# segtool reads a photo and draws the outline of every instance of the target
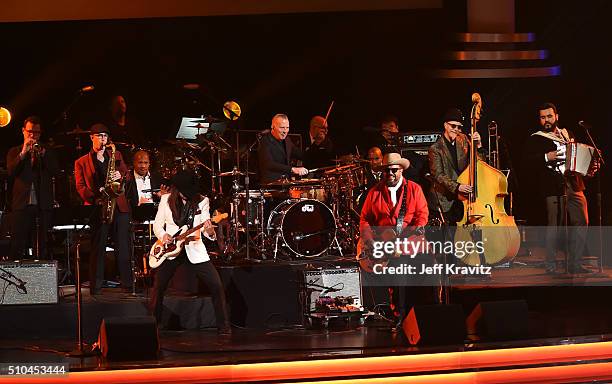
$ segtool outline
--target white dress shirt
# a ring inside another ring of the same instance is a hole
[[[136,182],[136,186],[138,195],[138,205],[149,203],[153,203],[153,196],[151,192],[147,192],[145,193],[141,190],[151,190],[151,182],[150,173],[148,173],[144,176],[139,175],[136,171],[133,171],[134,177]]]

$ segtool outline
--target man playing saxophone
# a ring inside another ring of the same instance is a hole
[[[129,256],[129,205],[123,189],[119,187],[129,172],[120,152],[108,148],[110,137],[108,128],[102,124],[94,124],[91,129],[92,148],[90,152],[75,161],[75,176],[76,188],[85,205],[95,205],[89,224],[91,229],[91,249],[89,270],[90,280],[90,293],[94,295],[99,294],[102,287],[104,272],[104,264],[108,233],[112,231],[115,255],[118,265],[122,290],[127,291],[131,290],[132,278]]]

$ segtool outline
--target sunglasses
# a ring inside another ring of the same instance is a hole
[[[384,174],[385,173],[389,173],[392,174],[398,172],[400,170],[402,170],[402,168],[387,168],[383,169]]]
[[[461,124],[455,124],[447,123],[450,127],[451,129],[456,130],[460,130],[462,126]]]

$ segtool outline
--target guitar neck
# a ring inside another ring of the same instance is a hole
[[[186,231],[185,233],[175,236],[174,239],[178,241],[185,239],[187,237],[200,229],[204,226],[205,222],[202,222],[202,223]],[[210,220],[211,222],[216,223],[220,222],[223,219],[227,218],[229,214],[226,213],[213,216]]]
[[[203,227],[204,226],[204,222],[188,230],[182,234],[179,235],[174,237],[175,240],[179,241],[184,239],[193,233],[197,231]]]

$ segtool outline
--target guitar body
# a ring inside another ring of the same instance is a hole
[[[204,226],[205,222],[190,229],[187,225],[182,226],[172,237],[172,242],[165,244],[163,244],[162,240],[157,240],[152,247],[149,254],[149,266],[153,269],[158,267],[167,259],[174,259],[182,250],[186,241],[188,242],[199,238],[199,235],[189,236],[198,231]],[[210,220],[210,222],[216,224],[222,220],[228,218],[228,213],[214,215]]]
[[[357,245],[357,254],[356,258],[359,263],[361,269],[372,274],[375,265],[379,264],[381,268],[387,266],[391,258],[397,258],[403,255],[406,256],[414,256],[414,253],[407,252],[405,253],[395,251],[389,254],[384,251],[382,257],[375,257],[371,248],[367,247],[361,237]],[[408,237],[408,243],[421,244],[419,250],[415,253],[425,253],[428,251],[425,249],[426,243],[425,236],[423,235],[414,234]],[[385,229],[380,235],[376,237],[375,241],[394,242],[397,237],[395,231],[392,229]]]
[[[174,259],[182,250],[184,246],[185,240],[178,240],[174,239],[173,241],[167,244],[163,244],[162,240],[157,240],[152,247],[149,254],[149,266],[153,269],[158,267],[167,259]],[[172,237],[175,238],[184,233],[189,229],[186,225],[181,227],[177,233]]]

